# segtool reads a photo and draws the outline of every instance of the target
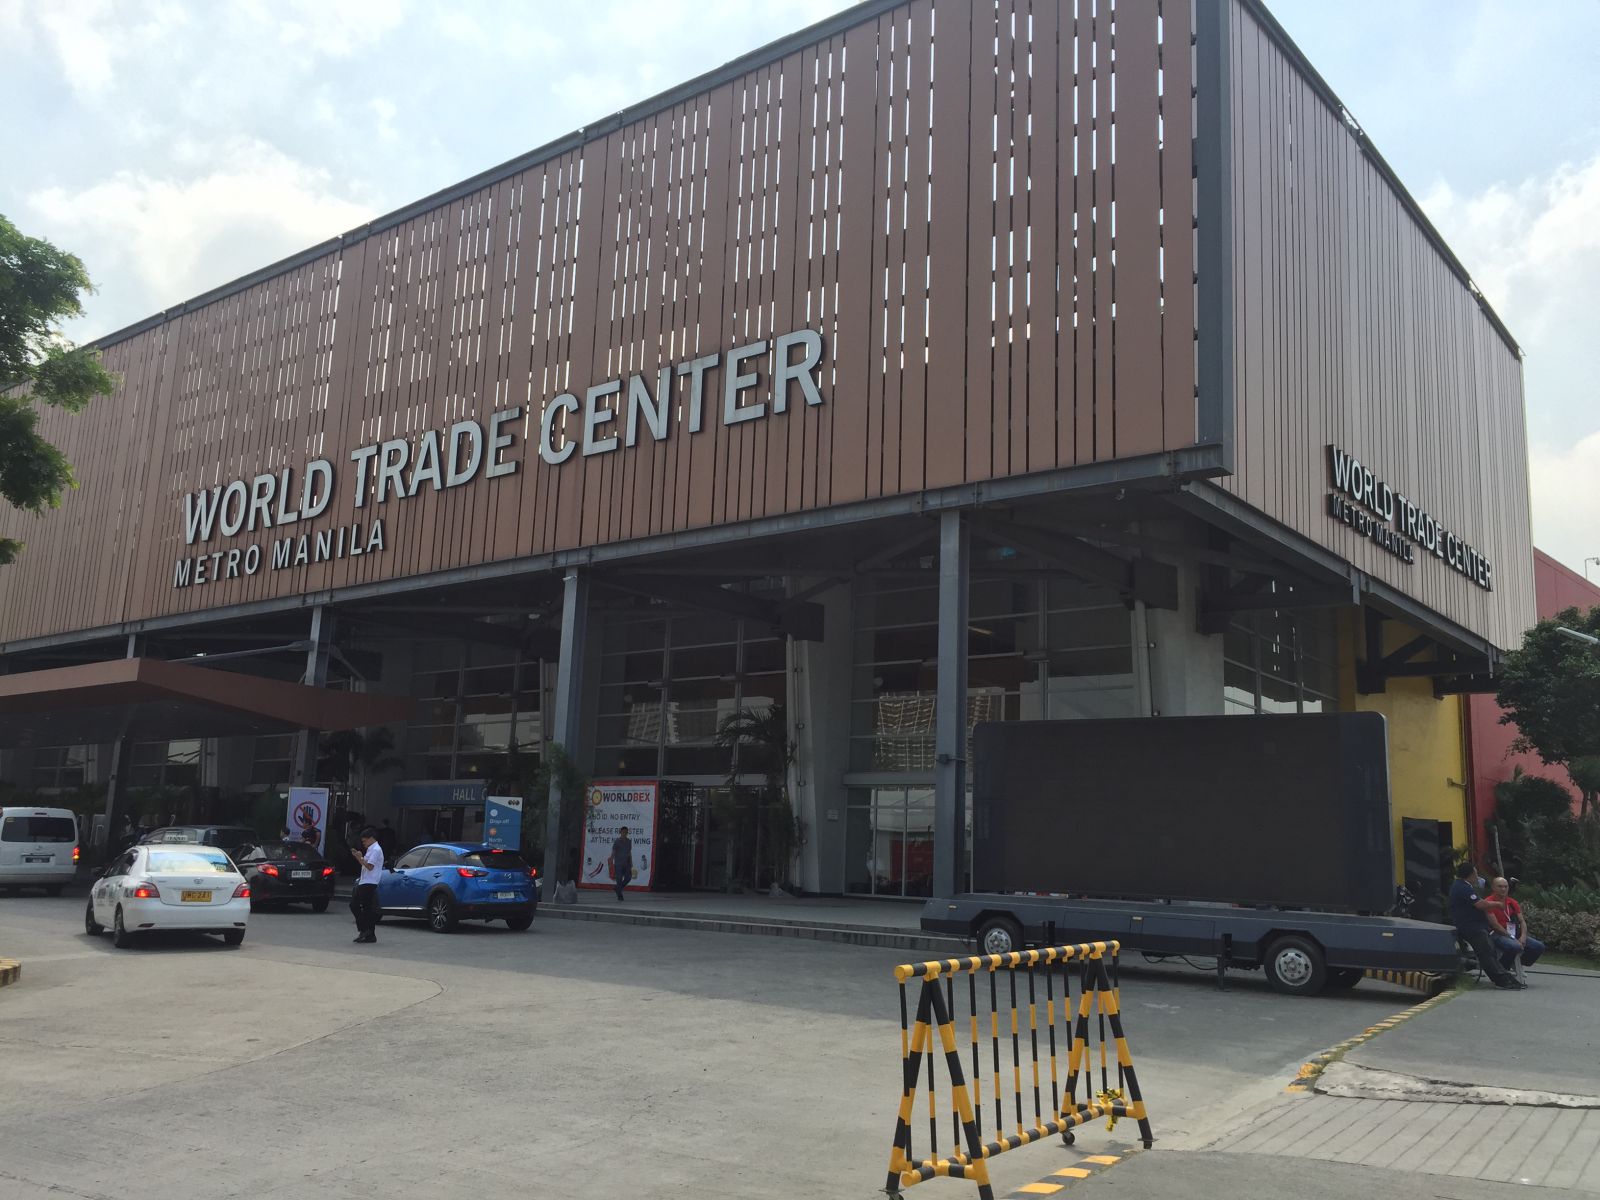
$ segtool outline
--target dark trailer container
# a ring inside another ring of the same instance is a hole
[[[1127,948],[1152,953],[1214,956],[1221,967],[1264,967],[1274,987],[1299,995],[1355,983],[1365,969],[1453,971],[1457,963],[1453,934],[1444,926],[1377,915],[1390,907],[1394,891],[1385,724],[1381,714],[1354,714],[1015,722],[978,725],[974,732],[973,893],[929,901],[921,924],[930,931],[973,937],[991,954],[1029,943],[1119,938]]]

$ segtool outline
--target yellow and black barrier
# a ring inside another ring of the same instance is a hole
[[[1057,1133],[1071,1143],[1074,1128],[1098,1118],[1136,1120],[1146,1149],[1153,1137],[1122,1025],[1118,973],[1120,943],[1109,941],[902,965],[895,969],[900,995],[903,1084],[885,1191],[891,1195],[936,1177],[970,1178],[978,1187],[981,1200],[993,1200],[986,1160]],[[935,1035],[948,1070],[949,1150],[940,1149],[941,1118],[933,1045]],[[913,1143],[913,1123],[926,1058],[927,1153],[919,1154]],[[962,990],[965,994],[972,1073],[969,1085],[955,1031]],[[1058,1072],[1058,1016],[1067,1053],[1065,1079]],[[920,983],[913,1016],[906,987],[915,980]],[[1049,1110],[1045,1109],[1041,1064],[1048,1066]],[[985,1056],[992,1081],[987,1102],[984,1093]],[[992,1122],[985,1134],[985,1103],[992,1103]],[[1093,1088],[1096,1047],[1099,1061],[1099,1090]],[[965,975],[965,990],[955,985]]]

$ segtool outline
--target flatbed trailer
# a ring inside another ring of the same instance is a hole
[[[1366,970],[1421,971],[1450,975],[1459,969],[1459,956],[1453,932],[1446,926],[1404,918],[1214,904],[1092,899],[1000,893],[969,893],[927,901],[920,923],[924,931],[970,939],[982,953],[1004,953],[1030,946],[1117,939],[1125,950],[1156,956],[1190,956],[1214,959],[1220,981],[1229,969],[1262,969],[1275,990],[1296,996],[1355,986]]]

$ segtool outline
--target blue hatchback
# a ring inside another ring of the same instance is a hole
[[[434,932],[450,932],[462,919],[505,920],[511,929],[521,931],[531,927],[538,902],[537,872],[516,852],[478,843],[442,842],[419,845],[403,854],[384,873],[378,887],[378,906],[383,915],[425,918]]]

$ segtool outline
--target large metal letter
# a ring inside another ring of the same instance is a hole
[[[967,720],[967,662],[969,582],[969,531],[964,513],[952,510],[941,513],[939,572],[935,733],[934,896],[951,897],[964,889],[966,874],[965,811]]]
[[[576,567],[567,571],[564,579],[562,619],[553,718],[549,741],[559,743],[568,756],[581,765],[581,723],[584,674],[583,667],[587,630],[589,582],[587,575]],[[552,781],[547,810],[543,877],[552,891],[546,894],[547,899],[553,898],[553,889],[564,867],[560,861],[563,801],[582,804],[582,797],[562,797],[558,782]]]

